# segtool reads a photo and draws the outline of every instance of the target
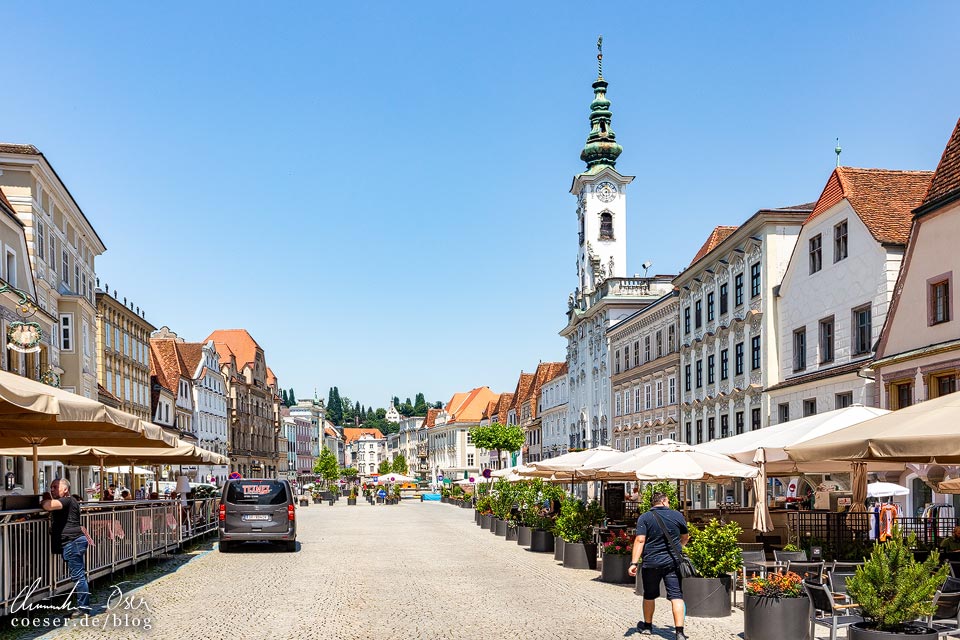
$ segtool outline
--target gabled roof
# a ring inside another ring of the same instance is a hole
[[[430,428],[435,426],[436,420],[437,415],[440,413],[441,409],[430,408],[423,424],[423,428]]]
[[[346,443],[349,444],[359,439],[363,435],[370,435],[378,439],[383,439],[384,437],[379,429],[353,428],[343,428],[343,432]]]
[[[203,357],[203,353],[204,343],[177,343],[176,347],[181,357],[186,368],[190,373],[188,377],[192,377],[197,370]]]
[[[544,363],[542,362],[538,364],[532,389],[530,394],[527,399],[532,402],[531,407],[531,418],[537,417],[538,401],[541,389],[543,385],[559,376],[567,373],[567,362],[550,362]]]
[[[339,437],[337,433],[332,429],[328,427],[324,427],[324,434],[328,437],[338,438]]]
[[[906,244],[909,237],[913,209],[920,205],[928,189],[933,173],[926,171],[906,171],[837,167],[832,173],[806,224],[844,199],[848,201],[877,242],[888,244]]]
[[[724,240],[731,235],[737,230],[738,226],[716,226],[703,244],[693,259],[690,264],[694,264],[705,256],[716,247]]]
[[[268,385],[275,385],[277,381],[276,377],[270,367],[266,367],[266,381]]]
[[[225,353],[221,351],[221,343],[228,347],[226,358],[228,358],[230,352],[236,356],[238,370],[254,362],[257,350],[263,350],[246,329],[226,329],[224,330],[217,330],[210,334],[203,342],[213,340],[222,359],[225,359]]]
[[[150,338],[151,356],[151,374],[155,373],[162,384],[172,391],[179,389],[179,382],[180,376],[192,381],[195,368],[189,368],[182,357],[178,347],[180,343],[173,339],[164,339]]]
[[[960,118],[946,146],[921,206],[928,207],[953,195],[960,193]]]
[[[515,394],[513,393],[504,393],[501,394],[494,412],[491,416],[496,415],[501,423],[505,423],[507,418],[507,414],[512,405]]]
[[[118,405],[121,404],[121,400],[117,396],[113,394],[109,391],[102,385],[98,383],[98,395],[105,397],[112,401],[116,402]]]
[[[521,372],[519,377],[510,409],[519,413],[519,408],[531,395],[533,391],[533,385],[535,377],[533,373],[527,373]]]
[[[490,401],[487,405],[482,414],[482,418],[490,418],[494,413],[496,409],[497,405],[497,401]]]
[[[450,417],[449,423],[480,422],[484,409],[489,402],[498,396],[486,386],[473,389],[469,392],[455,394],[445,408]]]

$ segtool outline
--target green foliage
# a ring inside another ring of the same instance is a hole
[[[330,388],[326,408],[326,418],[334,424],[339,426],[343,424],[343,405],[338,388],[335,386]]]
[[[675,483],[667,480],[663,480],[646,486],[641,494],[638,504],[638,513],[643,514],[651,508],[652,497],[653,493],[659,492],[668,494],[669,506],[673,509],[679,509],[680,504]]]
[[[281,400],[283,405],[287,407],[291,406],[288,397],[286,390],[281,389]]]
[[[412,416],[424,417],[427,415],[428,407],[423,393],[417,393],[415,399],[412,409]]]
[[[520,450],[525,442],[525,436],[521,427],[514,425],[508,426],[498,423],[493,423],[488,425],[474,427],[470,429],[471,440],[476,447],[490,451],[497,451],[498,457],[502,451],[513,452]]]
[[[899,529],[895,526],[892,539],[875,546],[870,557],[847,582],[848,591],[861,608],[863,615],[881,631],[901,631],[905,623],[933,613],[932,599],[935,592],[944,582],[950,570],[949,564],[939,567],[939,553],[934,550],[922,564],[916,561],[911,550],[916,543],[916,536],[912,532],[905,542]]]
[[[326,447],[323,447],[319,456],[316,460],[313,469],[314,473],[322,477],[328,486],[340,477],[340,469],[335,454]]]
[[[801,551],[800,547],[792,543],[785,544],[782,550],[785,552],[797,552]]]
[[[359,474],[358,470],[352,467],[348,467],[340,469],[340,477],[345,479],[349,479],[356,478]]]
[[[391,469],[393,473],[396,473],[406,475],[409,471],[408,464],[406,460],[404,455],[401,453],[393,460]]]
[[[631,555],[633,549],[634,537],[629,535],[623,531],[615,531],[609,535],[608,539],[603,545],[603,553],[609,555]]]
[[[736,572],[741,565],[742,557],[741,550],[738,544],[738,538],[742,531],[741,527],[736,523],[721,524],[717,519],[713,519],[704,527],[689,526],[690,540],[686,547],[686,551],[691,561],[704,578],[715,578],[725,574]]]
[[[296,396],[293,388],[291,387],[287,395],[288,406],[294,406],[297,402]]]
[[[487,514],[492,512],[492,499],[489,494],[485,494],[478,497],[476,501],[475,506],[476,510],[483,514]]]
[[[554,528],[556,534],[560,536],[565,542],[576,543],[582,543],[587,542],[591,539],[592,527],[601,523],[605,517],[605,513],[599,503],[595,499],[586,505],[578,499],[568,496],[562,503],[560,514],[556,521]]]
[[[492,499],[492,512],[498,519],[507,520],[510,514],[513,505],[515,501],[515,488],[508,482],[505,479],[501,478],[496,481],[493,487],[491,495]]]
[[[378,473],[381,475],[385,475],[390,473],[392,469],[391,461],[387,460],[384,460],[379,463],[378,468]]]

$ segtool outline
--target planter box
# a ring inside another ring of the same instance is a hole
[[[778,598],[755,596],[746,593],[744,601],[744,640],[810,640],[810,603],[806,596],[798,598]]]
[[[333,506],[335,500],[331,498],[328,502],[329,506]]]
[[[498,520],[495,516],[491,515],[488,524],[488,530],[492,533],[494,533],[496,529],[496,524]]]
[[[468,509],[472,508],[472,504],[469,502],[466,501],[461,504],[461,508]]]
[[[631,557],[630,555],[619,555],[603,553],[600,581],[619,584],[628,584],[635,580],[628,573]]]
[[[322,498],[316,497],[312,499],[315,504],[322,504],[323,501]]]
[[[518,534],[517,541],[518,545],[523,546],[530,546],[531,544],[532,528],[524,526],[520,526],[518,530]]]
[[[505,537],[507,533],[508,523],[505,521],[498,519],[495,524],[495,528],[494,532],[496,536]]]
[[[727,617],[731,615],[732,601],[732,577],[727,575],[717,578],[687,578],[682,581],[683,598],[685,603],[687,616],[710,618]]]
[[[562,562],[564,558],[564,547],[565,543],[563,539],[558,536],[554,536],[554,560],[557,561]]]
[[[543,553],[554,552],[554,536],[548,531],[538,529],[532,531],[531,534],[530,551]]]
[[[508,522],[506,531],[506,535],[505,537],[507,541],[516,541],[518,538],[518,527],[511,525]]]
[[[305,499],[300,499],[299,502],[299,506],[306,507],[310,504],[309,500]]]
[[[935,630],[929,630],[925,633],[905,633],[887,632],[875,630],[862,625],[862,623],[856,623],[847,628],[847,636],[849,640],[935,640],[939,637]],[[926,626],[918,623],[911,627],[911,631],[919,631]]]
[[[479,526],[481,519],[481,515],[479,511],[475,511],[475,523]]]
[[[584,569],[591,569],[596,570],[597,566],[597,544],[593,543],[575,543],[565,542],[563,552],[563,566],[567,568],[583,570]]]
[[[483,529],[489,529],[489,521],[491,516],[488,514],[480,514],[478,525]]]
[[[355,498],[348,498],[347,502],[349,506],[350,505],[356,505],[357,503],[357,499]]]

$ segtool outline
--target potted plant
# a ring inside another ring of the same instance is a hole
[[[348,505],[357,505],[357,492],[355,488],[352,488],[348,497]]]
[[[541,505],[537,500],[542,484],[542,479],[517,481],[515,491],[518,508],[516,519],[518,529],[516,540],[519,546],[531,546],[533,525],[536,520]]]
[[[477,512],[480,514],[479,526],[484,529],[489,529],[491,517],[492,498],[488,495],[483,495],[478,498],[476,508]]]
[[[605,514],[602,508],[597,501],[593,500],[586,504],[575,498],[569,497],[563,502],[560,515],[557,519],[555,527],[556,531],[564,541],[563,550],[563,566],[567,568],[582,569],[596,569],[597,559],[597,545],[592,540],[592,527],[603,521]]]
[[[738,544],[738,538],[742,530],[736,522],[724,524],[713,518],[708,524],[702,527],[689,526],[690,540],[686,548],[686,552],[694,566],[698,569],[700,576],[683,579],[683,589],[687,615],[694,617],[726,617],[731,615],[732,601],[733,577],[741,565],[742,559],[741,549]]]
[[[530,550],[534,552],[554,552],[556,560],[556,542],[554,531],[556,517],[553,514],[550,507],[554,504],[560,504],[564,495],[563,490],[558,486],[536,479],[534,483],[533,502],[527,507],[531,530]],[[562,560],[562,554],[559,559]]]
[[[633,546],[633,538],[624,531],[617,531],[610,534],[608,539],[603,545],[602,563],[600,581],[615,583],[630,583],[635,579],[628,574]]]
[[[322,504],[323,500],[323,492],[320,487],[315,485],[311,491],[314,504]]]
[[[891,539],[875,546],[869,558],[847,582],[848,592],[854,602],[858,603],[865,621],[851,626],[848,632],[849,640],[935,640],[938,636],[937,631],[914,621],[934,613],[933,595],[942,586],[950,570],[950,564],[939,566],[939,554],[935,549],[922,563],[916,560],[911,550],[917,539],[912,532],[905,542],[900,531],[895,527]]]
[[[745,586],[744,611],[744,640],[810,640],[810,603],[804,589],[801,576],[793,572],[779,572],[749,579]]]
[[[393,492],[393,504],[399,504],[401,497],[401,488],[399,484],[393,486],[392,494]]]
[[[514,502],[514,492],[511,483],[500,477],[494,486],[492,493],[492,510],[496,520],[493,530],[496,536],[505,537],[507,532],[507,521],[510,515]]]

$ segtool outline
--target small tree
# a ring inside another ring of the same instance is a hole
[[[290,404],[286,390],[281,389],[281,396],[282,404],[285,406],[289,407],[291,405]]]
[[[336,456],[327,447],[323,447],[319,456],[316,460],[314,466],[313,471],[323,479],[328,487],[340,477],[340,471]]]
[[[474,445],[482,449],[497,452],[497,459],[499,460],[503,450],[511,453],[521,449],[525,441],[525,437],[522,428],[517,425],[506,426],[497,422],[482,426],[475,427],[470,430],[471,439]]]
[[[701,527],[690,525],[690,540],[686,548],[691,561],[704,578],[716,578],[729,573],[735,573],[741,565],[742,557],[740,548],[738,544],[738,538],[742,530],[738,523],[733,522],[723,525],[716,519],[712,519],[709,523]]]
[[[385,475],[390,473],[392,469],[391,461],[387,460],[384,460],[379,463],[378,468],[378,473],[381,475]]]
[[[655,483],[647,485],[644,489],[640,497],[638,504],[638,513],[644,513],[650,510],[651,506],[653,493],[659,492],[667,495],[670,508],[675,509],[679,509],[679,501],[675,484],[672,481],[662,480]]]
[[[287,395],[288,406],[296,405],[297,401],[294,390],[291,386]]]
[[[340,470],[340,477],[344,479],[354,479],[359,476],[358,470],[352,467],[347,467]]]
[[[404,455],[401,452],[393,461],[392,465],[391,470],[394,473],[405,475],[409,472],[408,465]]]

